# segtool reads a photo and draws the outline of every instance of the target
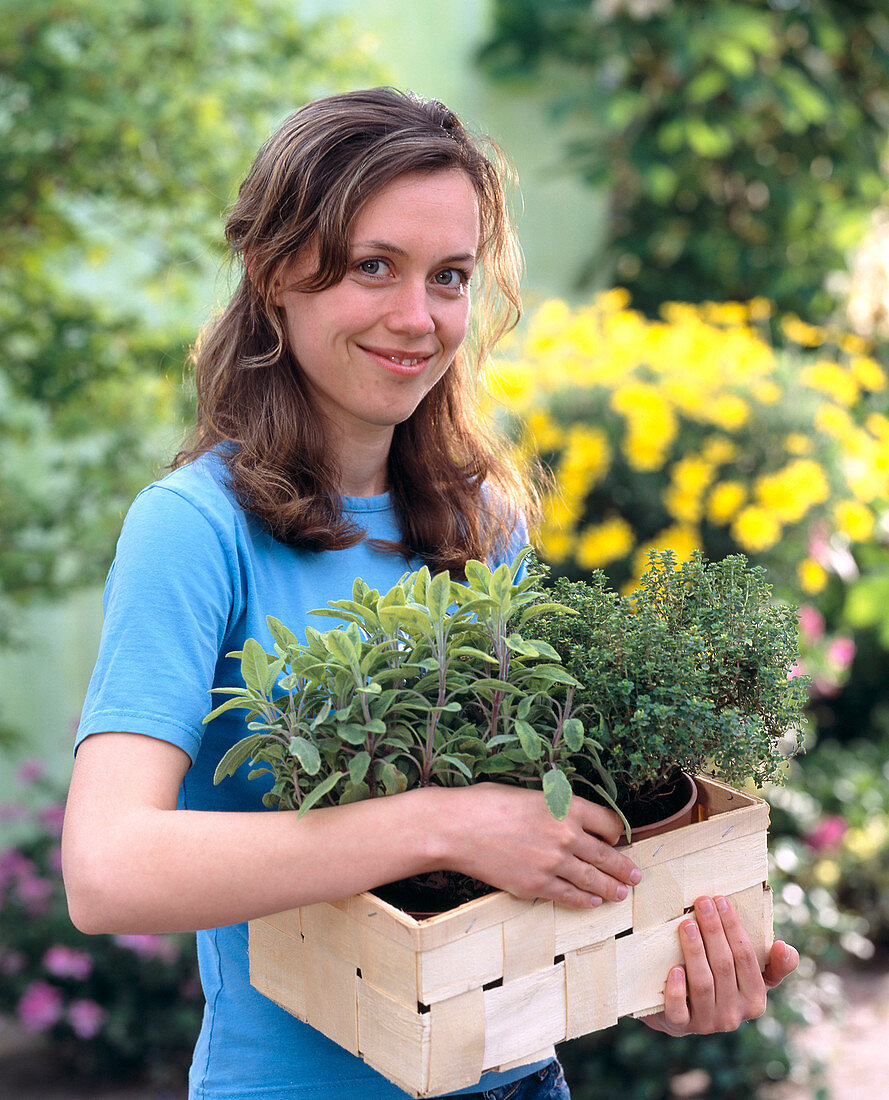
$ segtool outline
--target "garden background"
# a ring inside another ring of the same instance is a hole
[[[327,92],[384,81],[439,97],[506,147],[518,170],[517,214],[526,260],[526,319],[492,364],[488,385],[519,446],[539,451],[556,476],[539,545],[554,569],[574,576],[602,567],[619,587],[631,586],[650,547],[719,557],[739,549],[767,568],[777,597],[799,605],[804,673],[812,679],[807,752],[790,766],[787,786],[771,792],[776,908],[781,934],[802,948],[803,966],[765,1018],[733,1035],[671,1042],[631,1022],[562,1050],[576,1097],[752,1096],[817,1095],[824,1084],[803,1040],[813,1023],[837,1009],[832,969],[885,974],[889,955],[889,680],[889,389],[889,208],[886,204],[889,119],[889,19],[884,2],[765,0],[704,5],[688,0],[454,0],[445,10],[421,0],[190,0],[38,0],[26,6],[3,0],[0,33],[0,133],[5,151],[0,188],[0,717],[0,1012],[12,1034],[45,1043],[85,1074],[142,1076],[176,1097],[201,1004],[187,941],[146,937],[84,939],[67,924],[57,869],[57,832],[73,731],[101,629],[100,587],[127,504],[172,455],[191,403],[183,369],[190,341],[229,285],[219,245],[223,212],[262,137],[298,103]]]

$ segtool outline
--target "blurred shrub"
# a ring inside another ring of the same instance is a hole
[[[811,947],[823,960],[836,962],[849,955],[866,961],[878,954],[889,957],[889,736],[878,740],[839,744],[828,740],[820,743],[808,754],[794,762],[789,787],[771,792],[773,848],[778,872],[788,879],[783,898],[792,908],[803,904],[814,908],[821,939]]]
[[[60,867],[59,840],[64,809],[60,801],[51,801],[35,812],[11,804],[0,808],[0,814],[7,824],[14,822],[23,839],[0,852],[0,1022],[14,1023],[26,1032],[47,1036],[55,1052],[78,1074],[120,1077],[147,1074],[156,1084],[183,1085],[203,1012],[203,996],[199,982],[193,936],[142,935],[88,936],[77,931],[70,922]],[[20,780],[40,784],[41,766],[33,761],[22,766]]]
[[[211,292],[222,236],[221,215],[259,144],[282,115],[306,100],[373,77],[375,69],[342,22],[303,20],[287,0],[121,0],[35,0],[3,4],[0,25],[0,143],[0,434],[0,529],[0,645],[13,631],[15,601],[64,592],[72,585],[104,576],[124,509],[169,448],[176,407],[184,357]]]
[[[826,316],[833,300],[824,286],[826,275],[844,267],[846,252],[860,240],[885,189],[883,166],[889,108],[889,20],[883,0],[728,0],[706,4],[691,0],[495,0],[492,36],[482,55],[492,72],[510,83],[512,94],[544,95],[565,136],[566,166],[591,184],[611,189],[611,261],[604,276],[629,286],[642,309],[652,312],[665,300],[748,299],[760,293],[810,318]],[[601,257],[596,256],[584,275],[601,277]]]
[[[698,546],[712,561],[740,551],[765,566],[779,591],[813,597],[823,592],[833,574],[847,581],[858,573],[850,550],[874,538],[878,518],[889,502],[889,425],[886,375],[859,337],[806,324],[792,315],[777,322],[786,346],[779,350],[768,337],[772,306],[760,298],[748,303],[664,304],[659,319],[651,321],[630,308],[625,291],[613,290],[577,310],[560,301],[545,302],[530,319],[523,337],[493,372],[492,389],[513,416],[527,448],[537,450],[556,477],[540,536],[542,554],[560,572],[577,577],[597,567],[605,570],[618,587],[635,583],[649,549],[671,548],[682,561]]]

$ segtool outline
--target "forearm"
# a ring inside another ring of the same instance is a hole
[[[441,861],[433,827],[438,792],[416,791],[402,795],[311,812],[299,820],[295,812],[203,812],[141,806],[117,814],[100,834],[65,837],[64,866],[72,919],[83,931],[126,933],[179,931],[230,924],[302,905],[345,896],[431,868]]]

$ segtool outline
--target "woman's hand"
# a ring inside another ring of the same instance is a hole
[[[558,821],[548,812],[542,792],[496,783],[485,783],[442,791],[450,805],[450,813],[440,818],[442,833],[448,849],[440,866],[465,873],[521,898],[545,898],[573,908],[592,908],[606,900],[619,901],[627,897],[628,887],[641,881],[641,872],[629,858],[614,847],[623,826],[613,811],[575,795],[565,820]]]
[[[768,990],[775,987],[799,965],[799,955],[794,948],[780,941],[775,942],[770,951],[765,973],[761,972],[753,947],[735,910],[725,898],[718,897],[714,899],[703,897],[694,902],[696,921],[690,919],[680,924],[680,938],[686,966],[673,968],[667,979],[664,1011],[643,1018],[643,1022],[650,1027],[674,1036],[733,1031],[743,1022],[761,1016],[765,1011]]]

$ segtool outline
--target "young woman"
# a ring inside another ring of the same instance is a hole
[[[87,933],[196,930],[207,1009],[190,1076],[190,1100],[390,1100],[405,1095],[367,1066],[251,989],[247,971],[246,920],[440,868],[459,870],[515,894],[586,908],[624,897],[641,873],[613,846],[620,828],[612,812],[577,797],[563,823],[549,816],[540,793],[489,783],[461,789],[427,789],[297,816],[262,809],[262,785],[239,774],[214,788],[215,763],[244,728],[231,712],[203,727],[212,687],[235,683],[239,666],[226,655],[254,636],[270,646],[265,617],[272,614],[296,630],[309,609],[349,594],[356,575],[382,590],[419,563],[459,573],[468,559],[508,560],[525,540],[521,515],[533,515],[533,503],[476,410],[476,377],[491,342],[518,317],[516,253],[496,154],[471,137],[446,107],[386,88],[321,99],[294,113],[260,151],[228,220],[227,237],[244,273],[231,303],[199,340],[195,354],[199,407],[196,428],[170,475],[142,492],[127,515],[106,589],[101,649],[82,715],[62,843],[71,919]],[[765,977],[731,908],[704,898],[684,940],[687,965],[669,976],[665,1012],[648,1023],[676,1034],[727,1029],[764,1011],[766,990],[795,966],[794,951],[777,944]],[[525,1099],[568,1096],[556,1061],[485,1076],[469,1093]],[[478,333],[467,351],[471,285],[481,284]]]

